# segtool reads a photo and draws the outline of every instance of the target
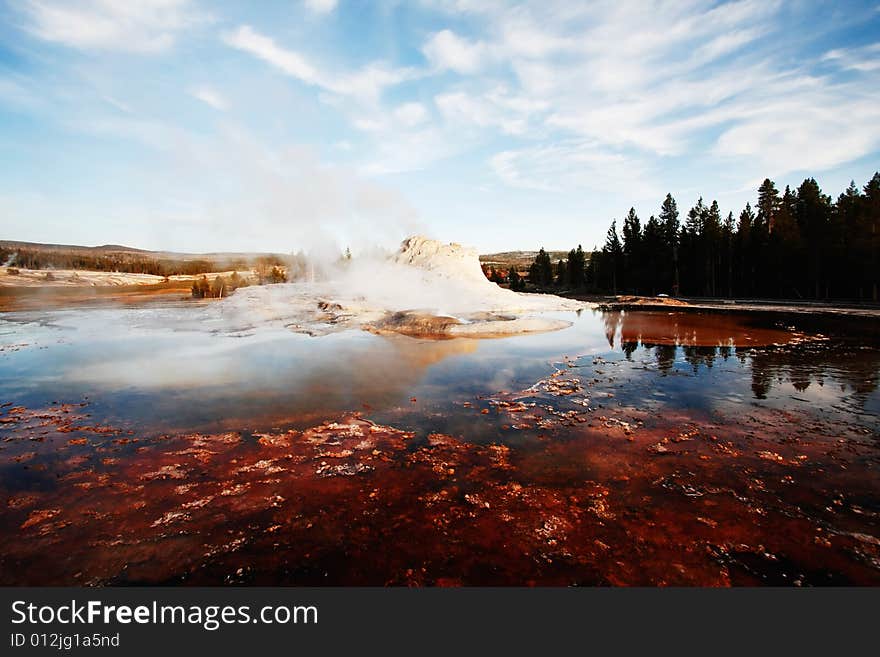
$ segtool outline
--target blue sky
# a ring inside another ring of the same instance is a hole
[[[880,164],[880,3],[679,0],[675,2],[505,2],[490,0],[306,0],[302,2],[202,2],[195,0],[23,0],[0,4],[0,238],[84,244],[120,243],[155,249],[289,251],[326,245],[392,244],[413,231],[490,250],[601,244],[611,218],[621,218],[632,204],[645,220],[669,191],[685,211],[701,195],[737,213],[767,175],[781,188],[813,175],[834,196],[853,179],[863,185]]]

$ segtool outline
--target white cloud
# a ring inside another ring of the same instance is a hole
[[[228,105],[227,101],[215,90],[206,86],[203,86],[190,89],[190,94],[213,108],[220,111],[223,111],[227,109]]]
[[[384,90],[414,78],[418,75],[414,70],[407,68],[395,68],[382,63],[372,63],[354,72],[344,73],[333,76],[329,75],[322,79],[319,84],[329,91],[342,95],[351,96],[363,102],[377,102]]]
[[[558,34],[538,28],[533,21],[514,17],[502,24],[499,49],[508,56],[516,56],[534,58],[540,58],[566,51],[575,51],[583,47],[578,39],[565,35]]]
[[[436,33],[431,36],[422,48],[423,53],[430,63],[438,70],[451,70],[464,74],[474,73],[484,66],[488,57],[488,51],[486,45],[480,42],[472,43],[447,29]]]
[[[307,9],[317,14],[325,14],[332,13],[336,8],[338,4],[338,0],[305,0],[305,5]]]
[[[858,85],[848,88],[827,87],[819,81],[805,80],[800,86],[758,105],[753,106],[739,105],[738,114],[743,118],[721,134],[714,149],[718,155],[754,160],[766,171],[785,173],[793,171],[822,171],[865,156],[880,147],[880,124],[877,120],[877,108],[880,104],[880,93],[874,88],[860,89]],[[841,97],[846,97],[845,111],[841,110]]]
[[[348,96],[366,103],[376,103],[384,90],[414,77],[417,72],[406,68],[395,68],[379,62],[371,63],[354,72],[330,73],[322,70],[308,61],[307,57],[297,52],[278,45],[273,39],[258,32],[248,25],[243,25],[234,31],[222,35],[222,39],[227,45],[252,55],[279,69],[284,73],[298,79],[303,82],[342,96]]]
[[[113,97],[108,95],[104,95],[102,99],[118,110],[127,114],[133,113],[131,107],[127,104]]]
[[[527,166],[526,154],[539,159],[557,156],[572,165],[583,155],[583,147],[572,150],[571,143],[590,143],[590,152],[613,155],[601,165],[615,166],[619,152],[631,158],[675,157],[700,150],[750,170],[763,166],[762,177],[806,168],[818,172],[864,156],[878,147],[877,122],[869,109],[880,101],[880,44],[833,50],[823,57],[827,63],[865,77],[849,86],[827,77],[805,73],[820,60],[784,57],[784,48],[796,47],[783,33],[792,17],[781,15],[781,1],[739,0],[720,3],[709,0],[639,2],[626,0],[602,0],[592,3],[572,3],[561,0],[518,4],[423,0],[443,12],[471,11],[487,28],[469,41],[447,30],[430,36],[422,49],[437,69],[453,69],[466,77],[466,85],[438,92],[434,98],[441,115],[450,123],[493,129],[540,145],[505,150],[492,162],[495,172],[509,184],[548,188],[550,178]],[[490,69],[497,80],[507,73],[516,77],[508,96],[519,99],[520,107],[506,107],[488,96],[494,83],[484,73]]]
[[[428,116],[427,110],[421,103],[415,102],[409,102],[401,105],[394,109],[393,116],[399,123],[408,128],[415,127],[423,123],[427,120]]]
[[[507,96],[505,92],[495,89],[479,96],[460,91],[451,92],[437,95],[434,100],[438,109],[447,122],[456,126],[469,125],[481,128],[493,127],[508,135],[523,135],[527,130],[529,117],[532,112],[540,109],[541,105],[536,105],[525,99]]]
[[[206,16],[193,8],[188,0],[82,0],[75,2],[52,0],[29,0],[22,6],[29,19],[26,29],[42,39],[81,49],[111,50],[150,53],[166,50],[172,46],[178,32],[205,20]]]
[[[361,117],[353,120],[354,127],[364,132],[373,133],[377,133],[382,132],[388,129],[387,122],[374,118]]]
[[[421,170],[433,163],[466,150],[471,144],[470,140],[460,137],[454,138],[448,132],[436,127],[425,127],[418,130],[383,132],[376,134],[377,139],[371,150],[369,159],[361,165],[360,170],[367,175],[374,176]]]
[[[764,26],[723,33],[697,48],[694,53],[693,60],[701,65],[734,52],[757,39],[768,31]]]
[[[308,63],[304,57],[298,53],[278,46],[272,39],[257,32],[248,25],[243,25],[233,32],[223,34],[222,39],[227,45],[250,54],[272,65],[289,75],[309,84],[317,84],[318,74],[314,67]]]
[[[429,110],[422,103],[410,102],[395,107],[389,111],[377,107],[366,114],[354,117],[351,122],[353,126],[373,142],[366,150],[367,155],[362,160],[358,170],[369,176],[382,175],[423,169],[432,163],[466,150],[474,141],[466,135],[457,133],[453,135],[447,127],[431,122]]]
[[[842,68],[862,72],[871,72],[880,70],[880,42],[857,48],[834,49],[828,52],[823,56],[823,60],[833,62]]]
[[[548,145],[542,145],[500,152],[491,157],[489,164],[498,177],[509,186],[548,192],[568,192],[578,190],[592,190],[604,193],[620,193],[631,197],[634,192],[634,182],[639,181],[637,195],[650,198],[660,195],[660,191],[645,181],[645,167],[630,156],[610,151],[599,143],[587,140],[570,140]]]

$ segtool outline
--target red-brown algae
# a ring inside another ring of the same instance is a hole
[[[557,409],[551,400],[568,396],[566,386],[546,390],[541,402],[525,402],[524,392],[473,402],[495,408],[499,432],[517,418],[536,439],[517,449],[499,443],[477,444],[438,432],[419,440],[416,434],[355,415],[330,420],[309,428],[256,433],[184,433],[146,440],[111,427],[82,424],[83,409],[67,405],[42,410],[10,409],[0,464],[5,470],[43,465],[43,484],[26,491],[2,490],[0,549],[4,584],[79,584],[176,583],[466,585],[479,584],[612,585],[880,584],[880,548],[877,541],[877,444],[857,428],[771,409],[753,409],[749,419],[681,411],[657,416],[633,407]],[[34,428],[39,426],[48,464],[30,456]]]

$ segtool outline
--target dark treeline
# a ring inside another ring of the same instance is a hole
[[[736,216],[732,213],[723,216],[716,201],[706,204],[702,198],[682,216],[674,198],[668,194],[656,214],[643,223],[632,208],[620,226],[613,220],[603,247],[586,257],[581,247],[571,251],[567,262],[552,263],[543,248],[530,268],[529,282],[538,289],[553,287],[588,290],[595,293],[661,294],[715,297],[765,297],[810,299],[839,298],[877,301],[880,281],[880,172],[861,189],[853,183],[835,200],[823,193],[814,178],[807,178],[795,191],[787,187],[781,194],[769,178],[760,185],[756,206],[749,204]]]

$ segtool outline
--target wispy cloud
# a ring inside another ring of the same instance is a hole
[[[234,31],[222,34],[222,39],[227,45],[250,54],[268,63],[289,75],[309,84],[318,84],[319,76],[316,69],[301,54],[277,45],[273,39],[257,32],[250,25],[243,25]]]
[[[196,9],[189,0],[140,0],[133,2],[126,0],[27,0],[21,7],[28,17],[28,29],[41,39],[80,49],[110,50],[149,53],[164,51],[172,47],[178,32],[208,19],[207,14]]]
[[[256,57],[273,66],[282,72],[305,83],[339,95],[350,96],[365,102],[375,103],[386,89],[414,77],[416,73],[412,68],[398,68],[379,62],[373,62],[354,72],[331,73],[321,69],[310,61],[308,57],[294,50],[278,45],[273,38],[259,33],[249,25],[242,25],[235,30],[222,35],[222,39],[227,45]]]
[[[661,191],[654,186],[642,183],[637,191],[632,189],[633,179],[644,180],[644,167],[635,160],[622,153],[611,152],[600,144],[587,140],[571,140],[548,145],[541,145],[499,152],[490,158],[490,166],[503,182],[512,187],[548,192],[566,192],[581,190],[635,194],[651,197],[658,195]]]
[[[328,14],[333,12],[337,8],[338,0],[305,0],[305,6],[312,12],[318,14]]]
[[[613,162],[623,147],[634,164],[647,158],[676,157],[701,147],[727,159],[754,160],[774,176],[801,169],[823,170],[863,156],[878,147],[878,122],[871,118],[870,105],[880,103],[880,81],[847,84],[803,70],[811,62],[800,59],[798,68],[787,69],[772,56],[786,24],[778,14],[783,3],[740,0],[720,4],[706,0],[653,3],[648,10],[643,3],[624,0],[582,5],[550,1],[540,4],[468,3],[464,9],[485,20],[486,32],[468,40],[446,29],[427,38],[424,54],[437,67],[453,70],[472,82],[470,92],[443,92],[435,100],[445,119],[484,128],[493,127],[506,134],[540,139],[541,145],[515,151],[506,150],[492,161],[493,168],[507,183],[546,188],[549,177],[513,153],[530,153],[544,161],[544,154],[560,153],[571,163],[570,139],[586,140]],[[824,59],[849,70],[868,75],[880,70],[880,52],[876,46],[830,51]],[[490,98],[492,81],[483,72],[489,67],[495,77],[511,73],[517,83],[511,91],[525,109],[500,111]],[[444,11],[461,11],[460,3],[439,2],[432,5]],[[476,91],[481,76],[486,84]]]
[[[228,104],[221,94],[212,88],[207,86],[200,86],[191,89],[190,94],[216,110],[223,111],[227,109]]]
[[[504,134],[520,136],[525,135],[530,126],[530,120],[537,114],[547,109],[547,104],[539,99],[511,95],[505,87],[501,86],[475,94],[462,91],[453,91],[436,95],[434,101],[438,109],[447,122],[457,127],[470,125],[481,129],[492,128],[499,130]],[[532,129],[538,129],[532,124]]]
[[[862,72],[872,72],[880,70],[880,42],[857,48],[850,48],[836,49],[829,51],[823,56],[823,60],[832,62],[842,68]]]

